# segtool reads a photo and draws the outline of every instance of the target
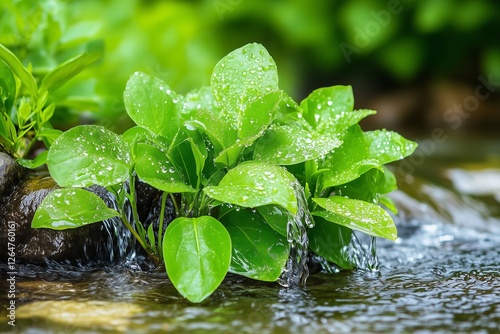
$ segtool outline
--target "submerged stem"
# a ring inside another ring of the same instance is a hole
[[[161,207],[159,221],[158,237],[157,241],[158,245],[158,249],[162,249],[162,242],[163,230],[164,216],[166,205],[166,201],[168,193],[167,192],[163,192],[161,202]],[[161,260],[162,256],[162,252],[160,251],[159,250],[158,254]]]
[[[161,262],[157,255],[153,252],[152,248],[143,240],[129,221],[124,211],[120,209],[121,215],[121,219],[123,223],[136,239],[140,244],[146,252],[152,259],[158,267],[161,263]]]

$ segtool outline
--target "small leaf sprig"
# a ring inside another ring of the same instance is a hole
[[[51,94],[87,67],[97,61],[102,55],[102,50],[98,48],[92,49],[57,66],[41,78],[39,84],[28,68],[8,49],[0,43],[0,145],[22,165],[28,168],[35,168],[45,164],[47,155],[46,151],[39,155],[33,160],[26,159],[36,141],[42,141],[48,149],[62,131],[54,129],[50,121],[53,116],[56,107],[54,103],[49,103]]]

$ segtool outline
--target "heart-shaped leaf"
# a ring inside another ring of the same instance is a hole
[[[307,97],[302,101],[300,105],[303,110],[304,117],[315,129],[320,124],[331,119],[335,119],[335,115],[344,112],[350,112],[353,110],[354,102],[353,92],[351,86],[346,86],[336,85],[336,86],[320,88],[315,90]]]
[[[223,109],[222,113],[223,117],[227,117],[232,124],[239,129],[242,121],[242,114],[251,103],[257,99],[268,93],[278,90],[278,75],[276,65],[274,61],[265,48],[259,44],[253,43],[244,46],[231,52],[217,63],[214,69],[211,80],[211,85],[215,98]]]
[[[171,142],[175,136],[180,126],[180,118],[179,111],[182,107],[181,105],[177,106],[179,99],[175,93],[169,87],[169,86],[159,79],[141,72],[136,72],[131,76],[126,85],[124,93],[124,103],[128,114],[135,123],[157,134],[166,137]]]
[[[175,288],[186,298],[192,302],[197,303],[202,301],[215,291],[224,278],[230,267],[232,249],[230,236],[225,227],[215,218],[208,216],[203,216],[196,218],[176,218],[168,227],[163,238],[163,254],[167,273]]]

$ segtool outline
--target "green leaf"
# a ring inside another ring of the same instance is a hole
[[[191,150],[190,150],[193,156],[195,163],[196,176],[196,181],[195,188],[200,189],[202,183],[203,177],[203,172],[208,155],[208,152],[202,137],[200,136],[198,132],[192,131],[191,136],[188,142],[189,142]]]
[[[370,154],[368,148],[364,135],[359,125],[353,125],[347,131],[343,138],[343,144],[337,149],[326,156],[324,160],[320,165],[321,170],[319,176],[317,187],[319,192],[331,187],[349,182],[358,178],[367,171],[373,168],[381,168],[378,160],[370,158]],[[327,171],[324,170],[326,167]]]
[[[303,112],[299,105],[287,94],[283,91],[283,97],[280,102],[277,114],[274,123],[282,125],[285,125],[290,123],[294,123],[298,121],[303,121],[303,124],[308,124],[306,125],[312,129],[309,123],[303,119]]]
[[[133,126],[124,132],[121,136],[122,140],[128,145],[131,146],[137,143],[149,143],[157,145],[167,150],[171,143],[167,142],[166,138],[156,134],[145,128],[140,126]]]
[[[241,158],[242,160],[243,152],[247,147],[251,146],[254,140],[258,138],[258,136],[253,137],[242,140],[238,140],[235,144],[231,146],[219,153],[219,154],[215,159],[216,164],[221,164],[230,168],[236,165]]]
[[[397,232],[396,227],[392,218],[387,211],[376,205],[364,201],[346,198],[339,196],[334,196],[327,198],[313,198],[313,201],[325,210],[316,210],[312,212],[313,215],[321,217],[333,223],[340,225],[377,237],[381,237],[393,240],[397,239]]]
[[[323,121],[316,127],[316,131],[325,134],[330,134],[328,135],[336,134],[337,136],[342,134],[350,127],[359,123],[360,121],[368,116],[376,114],[376,110],[365,109],[362,109],[349,112],[341,112],[335,115],[331,118]]]
[[[209,216],[203,216],[196,218],[176,218],[168,227],[165,233],[163,243],[163,254],[167,273],[175,288],[188,300],[195,303],[201,302],[216,290],[224,278],[230,267],[232,247],[230,235],[222,224],[214,218]]]
[[[131,76],[126,85],[124,93],[124,102],[127,112],[130,117],[136,124],[165,137],[171,142],[174,138],[180,126],[180,118],[179,111],[182,106],[177,106],[178,97],[165,83],[159,79],[140,72],[136,72]]]
[[[378,169],[371,169],[356,179],[348,183],[335,188],[333,190],[345,197],[361,200],[377,204],[380,198],[380,195],[389,193],[397,189],[396,179],[393,173],[386,168],[382,168],[382,171]]]
[[[66,188],[67,189],[57,189],[48,194],[36,210],[31,226],[34,228],[47,228],[56,230],[60,230],[76,228],[93,223],[99,222],[120,215],[116,211],[109,208],[100,197],[86,190]]]
[[[30,72],[24,67],[22,63],[11,51],[7,49],[4,45],[0,44],[0,57],[10,68],[15,75],[21,80],[22,84],[26,86],[28,90],[31,97],[36,99],[37,93],[37,85],[36,81]]]
[[[210,186],[203,188],[206,194],[216,200],[245,207],[257,207],[265,205],[274,204],[282,206],[293,214],[297,211],[297,200],[294,189],[297,183],[296,179],[282,167],[262,162],[249,161],[243,163],[232,169],[224,176],[218,186]]]
[[[41,119],[41,123],[44,124],[48,122],[52,117],[54,113],[55,109],[55,104],[53,103],[51,103],[41,111],[40,115]]]
[[[29,119],[32,111],[30,103],[28,102],[23,98],[20,103],[19,107],[17,110],[17,114],[18,122],[20,126],[24,126],[25,122]]]
[[[147,229],[147,235],[149,242],[150,245],[153,250],[157,249],[156,248],[156,242],[155,235],[153,227],[153,224],[150,224]]]
[[[398,214],[398,210],[396,205],[392,199],[390,197],[386,196],[381,196],[379,200],[380,204],[384,206],[391,212],[396,215]]]
[[[16,94],[16,85],[14,76],[10,68],[0,59],[0,111],[1,109],[1,104],[5,104],[5,112],[9,113],[13,105]]]
[[[186,123],[196,128],[207,135],[211,142],[215,145],[218,154],[222,150],[227,148],[236,142],[237,138],[237,130],[230,124],[229,124],[227,119],[221,119],[211,112],[205,109],[200,109],[193,112],[192,118],[187,121]]]
[[[303,110],[303,117],[315,128],[321,123],[330,120],[335,120],[335,115],[347,112],[351,112],[353,110],[354,102],[353,92],[351,86],[344,86],[339,85],[335,86],[322,88],[315,90],[306,98],[300,103],[300,106]]]
[[[177,170],[182,172],[185,177],[187,183],[194,189],[198,189],[201,183],[200,175],[203,168],[203,164],[206,156],[206,152],[202,138],[197,138],[197,141],[190,137],[187,130],[181,129],[178,133],[167,153],[167,157],[174,165]],[[199,133],[192,131],[191,135],[195,136]]]
[[[252,102],[242,113],[241,118],[241,124],[238,130],[238,137],[240,139],[253,137],[259,134],[269,126],[274,118],[275,110],[277,107],[283,96],[282,91],[273,91]]]
[[[378,160],[381,165],[402,159],[412,154],[417,147],[417,143],[406,139],[397,133],[383,129],[364,133],[369,146],[370,152],[370,156]]]
[[[263,219],[259,214],[248,210],[233,210],[224,215],[221,221],[225,226],[231,237],[233,247],[232,252],[232,258],[230,271],[237,274],[259,280],[272,282],[277,280],[281,274],[288,258],[289,250],[289,246],[286,237],[273,230]]]
[[[355,268],[355,263],[350,260],[350,256],[348,252],[348,247],[351,240],[352,233],[351,229],[340,225],[334,224],[320,217],[316,216],[314,219],[315,223],[314,228],[308,229],[309,247],[310,249],[327,260],[334,263],[344,269],[350,269]]]
[[[196,191],[188,183],[185,179],[185,177],[168,159],[165,153],[159,149],[151,145],[143,143],[139,143],[137,146],[137,155],[135,165],[135,170],[140,179],[155,188],[170,193],[176,193],[191,192]]]
[[[211,80],[211,85],[215,99],[220,104],[223,109],[223,113],[236,128],[240,129],[242,118],[242,114],[254,101],[268,93],[278,90],[278,75],[276,65],[274,61],[265,48],[259,44],[253,43],[244,46],[231,52],[217,63],[214,69]]]
[[[79,55],[59,65],[51,71],[42,79],[39,90],[52,92],[59,88],[65,83],[74,77],[90,65],[94,63],[102,57],[103,50],[101,49]]]
[[[114,133],[101,126],[91,125],[81,125],[68,130],[58,137],[51,147],[48,154],[47,163],[48,168],[51,175],[58,184],[63,187],[86,187],[95,184],[103,186],[109,186],[123,182],[129,178],[130,160],[127,147],[120,137]]]
[[[0,113],[0,140],[0,144],[3,144],[7,150],[11,151],[18,139],[17,130],[15,126],[9,116],[5,113]]]
[[[46,163],[47,158],[48,154],[48,151],[44,151],[39,154],[38,154],[36,158],[32,160],[28,159],[17,159],[17,162],[22,166],[26,168],[33,169],[37,168],[41,166]]]
[[[220,114],[220,107],[214,97],[211,87],[207,86],[204,86],[199,89],[196,89],[186,94],[183,103],[182,112],[189,120],[189,116],[194,115],[197,111],[204,110],[209,111],[212,115],[218,117]]]
[[[53,143],[63,132],[63,131],[57,129],[49,128],[42,128],[37,134],[37,138],[42,139],[43,139],[47,146],[47,147],[51,148],[50,147]]]
[[[290,213],[283,208],[279,206],[275,205],[268,205],[264,206],[257,207],[258,212],[260,213],[267,224],[277,232],[286,237],[287,237],[287,228],[288,222],[290,218]]]
[[[333,137],[315,132],[311,133],[296,126],[289,125],[272,127],[257,141],[254,151],[254,159],[282,165],[290,165],[295,164],[309,160],[313,160],[325,155],[342,144],[342,141]]]

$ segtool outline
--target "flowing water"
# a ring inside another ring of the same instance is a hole
[[[307,206],[307,202],[304,190],[300,184],[296,181],[293,185],[298,204],[297,214],[289,216],[287,227],[287,238],[290,245],[290,253],[284,271],[277,282],[284,287],[294,288],[304,286],[309,275],[307,263],[308,259],[308,246],[309,242],[307,234],[307,227],[313,227],[311,216]]]
[[[0,281],[2,308],[0,312],[0,332],[39,333],[160,333],[164,332],[187,333],[474,333],[500,333],[500,183],[493,182],[500,177],[499,165],[462,166],[457,168],[427,161],[427,172],[400,179],[400,190],[392,195],[401,211],[397,219],[399,237],[396,242],[377,239],[375,257],[375,241],[358,235],[351,248],[352,256],[364,270],[344,271],[309,275],[306,285],[292,284],[293,288],[283,287],[276,283],[264,283],[229,275],[218,290],[206,301],[200,304],[192,304],[180,297],[163,272],[143,272],[127,265],[81,271],[74,268],[55,267],[41,272],[33,267],[20,268],[16,283],[16,328],[7,326],[5,302],[7,287],[5,278]],[[477,181],[477,187],[467,190],[462,185]],[[304,271],[299,270],[294,282],[304,279]],[[299,261],[289,265],[296,270],[304,263]]]

